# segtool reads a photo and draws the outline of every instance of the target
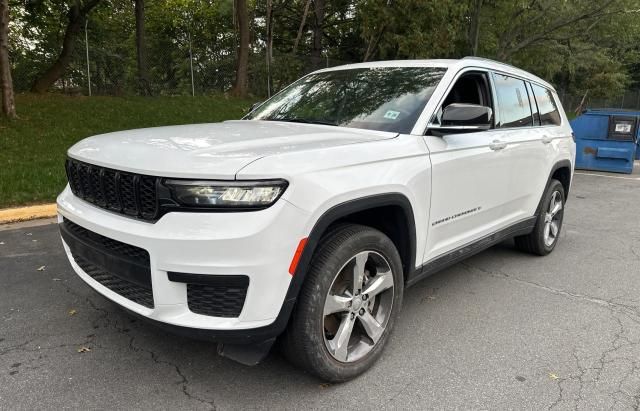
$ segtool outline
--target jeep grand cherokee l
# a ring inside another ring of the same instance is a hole
[[[219,353],[247,364],[259,362],[279,336],[283,352],[295,363],[328,381],[345,381],[367,370],[380,356],[401,309],[404,289],[438,270],[512,236],[519,249],[543,256],[557,246],[576,153],[571,129],[552,85],[518,68],[483,59],[469,58],[458,60],[392,61],[349,65],[312,72],[251,111],[244,119],[219,123],[151,128],[105,134],[84,139],[69,149],[66,167],[69,183],[57,199],[60,230],[69,262],[80,277],[99,293],[137,315],[176,332],[217,342]]]

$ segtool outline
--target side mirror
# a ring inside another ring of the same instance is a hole
[[[439,128],[443,129],[476,130],[487,130],[491,128],[492,122],[492,117],[493,113],[491,108],[485,106],[473,104],[454,103],[447,106],[443,109],[441,124]]]

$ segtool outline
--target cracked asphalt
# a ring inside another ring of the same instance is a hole
[[[542,258],[518,253],[508,241],[427,279],[407,291],[402,314],[384,355],[372,370],[352,382],[330,386],[292,367],[274,352],[259,367],[246,367],[217,356],[215,345],[174,336],[136,320],[90,290],[73,272],[65,259],[55,224],[0,229],[0,409],[223,409],[374,408],[401,409],[638,409],[640,405],[640,182],[638,172],[622,179],[577,173],[566,209],[561,241],[552,255]]]

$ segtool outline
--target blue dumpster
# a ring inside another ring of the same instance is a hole
[[[634,111],[618,109],[588,109],[570,122],[575,135],[576,143],[576,168],[582,169],[626,173],[632,173],[634,160],[640,153],[640,111]]]

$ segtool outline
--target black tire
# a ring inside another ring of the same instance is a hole
[[[545,256],[552,252],[557,244],[561,230],[564,210],[564,205],[566,201],[564,187],[560,181],[552,179],[546,189],[544,193],[535,226],[532,232],[527,235],[515,237],[515,244],[517,248],[523,251],[541,256]],[[553,221],[557,222],[557,233],[553,238],[552,242],[545,241],[545,232],[548,216],[547,216],[554,193],[560,198],[562,209],[555,214]]]
[[[392,241],[383,233],[373,228],[352,224],[347,224],[331,229],[321,241],[313,257],[290,322],[284,336],[282,348],[283,353],[291,362],[327,382],[342,382],[352,379],[369,369],[380,356],[400,310],[402,303],[404,283],[400,256]],[[330,353],[325,341],[325,317],[324,312],[325,300],[340,272],[345,272],[348,263],[358,254],[365,251],[372,251],[384,257],[391,270],[394,284],[387,292],[387,300],[393,296],[392,303],[386,322],[386,326],[381,336],[364,357],[352,362],[340,362]]]

